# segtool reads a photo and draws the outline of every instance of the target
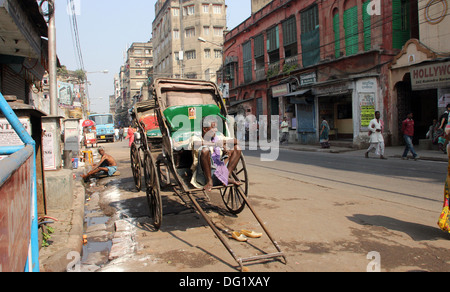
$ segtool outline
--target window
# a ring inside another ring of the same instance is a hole
[[[194,15],[195,13],[195,6],[193,5],[189,5],[191,6],[187,6],[183,8],[183,15],[185,16]]]
[[[208,15],[209,11],[209,4],[204,4],[202,5],[203,11],[203,13],[207,13]]]
[[[333,19],[333,25],[334,37],[335,53],[335,57],[338,58],[340,57],[340,24],[339,13],[337,9],[335,9],[333,13],[334,14]]]
[[[344,25],[345,37],[346,55],[349,56],[358,53],[358,14],[357,5],[344,11]]]
[[[186,51],[186,58],[187,60],[196,59],[196,51],[194,50],[190,51]]]
[[[301,34],[302,56],[302,61],[304,67],[310,66],[316,64],[320,61],[320,32],[319,25],[318,6],[314,5],[301,13]]]
[[[278,26],[276,26],[271,29],[267,31],[267,51],[270,52],[279,49],[279,39]]]
[[[214,27],[214,35],[217,36],[223,36],[223,27]]]
[[[185,30],[185,36],[188,37],[195,37],[195,28],[189,28]]]
[[[403,46],[410,37],[410,9],[408,0],[393,0],[393,14],[392,18],[393,34],[393,48],[398,49],[402,49]]]
[[[179,8],[172,8],[173,14],[173,16],[179,16]]]
[[[372,16],[367,13],[368,4],[369,5],[371,1],[370,0],[363,3],[362,11],[363,25],[364,50],[367,51],[371,49],[371,17]]]
[[[278,62],[280,61],[279,46],[279,30],[278,25],[267,31],[267,49],[269,56],[269,64],[273,64]]]
[[[205,36],[209,35],[210,31],[210,27],[208,26],[204,26],[203,29],[203,33]]]
[[[283,42],[285,54],[285,57],[288,58],[297,56],[297,29],[296,20],[295,16],[290,18],[282,23],[283,35]]]
[[[297,36],[296,22],[295,17],[292,17],[285,21],[284,21],[282,26],[283,28],[283,40],[284,46],[287,46],[292,44],[297,43],[297,39],[296,34]]]
[[[214,50],[215,58],[222,58],[222,51],[220,50],[215,50],[217,49]]]
[[[211,58],[211,50],[210,49],[206,49],[204,50],[205,56],[205,58]]]
[[[173,38],[175,39],[179,39],[180,35],[179,34],[179,30],[178,29],[174,29],[173,34]]]
[[[244,44],[243,45],[243,59],[244,79],[244,83],[248,83],[252,81],[252,56],[251,45],[251,41],[249,41]]]
[[[259,77],[263,78],[265,73],[264,71],[265,67],[264,56],[264,37],[262,34],[257,36],[254,39],[254,52],[255,64],[257,77],[259,80]],[[258,75],[261,74],[261,76]]]
[[[213,13],[216,14],[222,14],[222,5],[213,5]]]

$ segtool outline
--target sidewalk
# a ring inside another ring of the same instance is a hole
[[[358,149],[347,147],[337,146],[333,146],[331,141],[331,147],[327,149],[323,149],[318,145],[305,145],[297,143],[282,144],[279,148],[297,151],[326,152],[331,153],[341,153],[350,152],[351,155],[364,157],[366,149]],[[437,150],[422,150],[417,147],[415,149],[421,160],[435,161],[448,162],[448,156],[442,152]],[[405,146],[392,146],[390,147],[386,147],[385,152],[385,158],[396,158],[400,159],[403,153]],[[370,153],[370,157],[375,157],[375,153]],[[410,152],[408,156],[410,160],[412,158]]]

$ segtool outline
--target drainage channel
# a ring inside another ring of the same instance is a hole
[[[95,186],[95,181],[86,187],[85,212],[84,220],[83,245],[81,260],[82,267],[89,271],[96,271],[109,262],[109,255],[112,245],[112,238],[113,228],[110,223],[112,218],[104,214],[99,205],[100,195],[98,190],[99,188]]]

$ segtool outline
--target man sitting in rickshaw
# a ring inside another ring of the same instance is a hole
[[[222,185],[226,186],[230,184],[240,185],[240,182],[232,178],[231,174],[235,169],[241,156],[241,151],[238,142],[235,138],[226,138],[217,128],[217,117],[211,116],[202,118],[202,137],[194,136],[191,143],[193,154],[193,158],[194,162],[191,168],[193,175],[191,182],[195,187],[200,188],[199,185],[203,186],[203,190],[210,192],[213,186],[217,186]]]
[[[98,153],[101,155],[101,159],[99,163],[93,165],[93,169],[85,175],[80,176],[84,179],[85,183],[90,177],[102,172],[108,175],[108,176],[112,176],[116,173],[117,169],[117,164],[114,158],[110,155],[105,153],[105,150],[101,147],[98,148]]]

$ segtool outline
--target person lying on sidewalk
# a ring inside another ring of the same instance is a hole
[[[93,169],[85,175],[81,175],[85,182],[92,176],[93,176],[103,171],[105,173],[109,176],[113,176],[114,174],[117,170],[117,164],[114,158],[110,155],[105,153],[105,151],[102,147],[98,147],[98,152],[102,157],[99,163],[93,165]]]

